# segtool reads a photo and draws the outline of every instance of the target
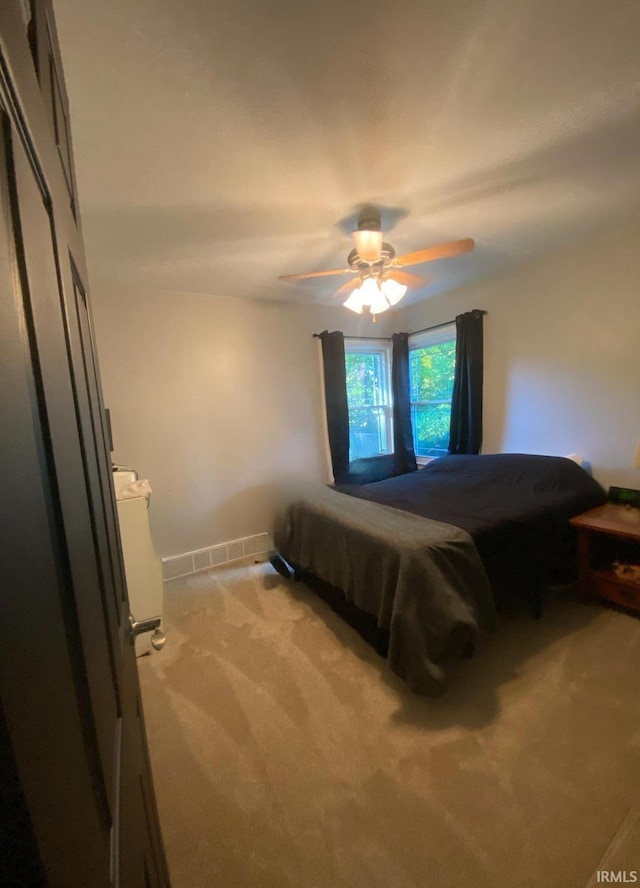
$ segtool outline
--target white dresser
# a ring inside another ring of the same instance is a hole
[[[135,473],[131,472],[113,472],[121,540],[131,615],[136,622],[163,616],[163,584],[161,563],[155,551],[150,531],[148,514],[149,500],[145,495],[128,498],[121,498],[122,493],[132,481],[136,480]],[[150,652],[152,648],[150,631],[136,637],[135,643],[137,656]]]

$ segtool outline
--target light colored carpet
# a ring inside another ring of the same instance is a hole
[[[640,871],[640,620],[624,613],[558,598],[549,603],[543,620],[535,621],[515,607],[472,660],[462,662],[445,697],[433,701],[412,695],[362,639],[301,584],[283,581],[268,564],[218,569],[167,585],[165,595],[167,643],[163,651],[138,660],[157,796],[173,888],[539,888],[582,888],[596,884],[598,869]]]

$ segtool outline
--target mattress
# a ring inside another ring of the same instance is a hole
[[[604,490],[584,469],[568,458],[526,454],[445,455],[415,472],[360,486],[344,485],[337,488],[341,492],[461,528],[471,535],[497,596],[512,590],[514,586],[530,588],[570,579],[575,567],[575,532],[568,523],[570,518],[603,503],[606,498]]]

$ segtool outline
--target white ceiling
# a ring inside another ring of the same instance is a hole
[[[550,250],[640,210],[640,2],[634,0],[306,0],[54,0],[70,102],[82,216],[92,277],[143,287],[159,287],[227,296],[324,302],[343,279],[321,279],[292,287],[276,281],[278,274],[344,267],[359,204],[380,205],[385,236],[400,254],[449,239],[473,236],[478,244],[473,254],[411,269],[437,280],[411,297],[420,299]]]

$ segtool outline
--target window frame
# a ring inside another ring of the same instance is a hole
[[[353,457],[351,445],[351,430],[349,436],[349,458],[350,462],[361,459],[374,459],[394,455],[393,418],[393,400],[391,382],[392,356],[392,348],[391,341],[376,339],[352,338],[344,336],[345,358],[349,355],[380,355],[382,359],[382,402],[371,405],[372,409],[381,410],[384,421],[384,434],[386,438],[387,450],[382,452],[361,457]],[[347,386],[347,400],[349,400],[348,384]],[[351,408],[349,404],[349,416],[351,416]]]
[[[411,352],[448,342],[456,343],[456,323],[454,321],[436,328],[409,335],[409,368],[410,390],[411,394]],[[411,422],[414,448],[416,456],[416,462],[420,465],[425,465],[440,456],[426,456],[418,455],[417,424],[414,420],[416,407],[427,405],[434,402],[428,401],[415,401],[410,398]],[[455,355],[454,357],[454,373],[455,371]]]

